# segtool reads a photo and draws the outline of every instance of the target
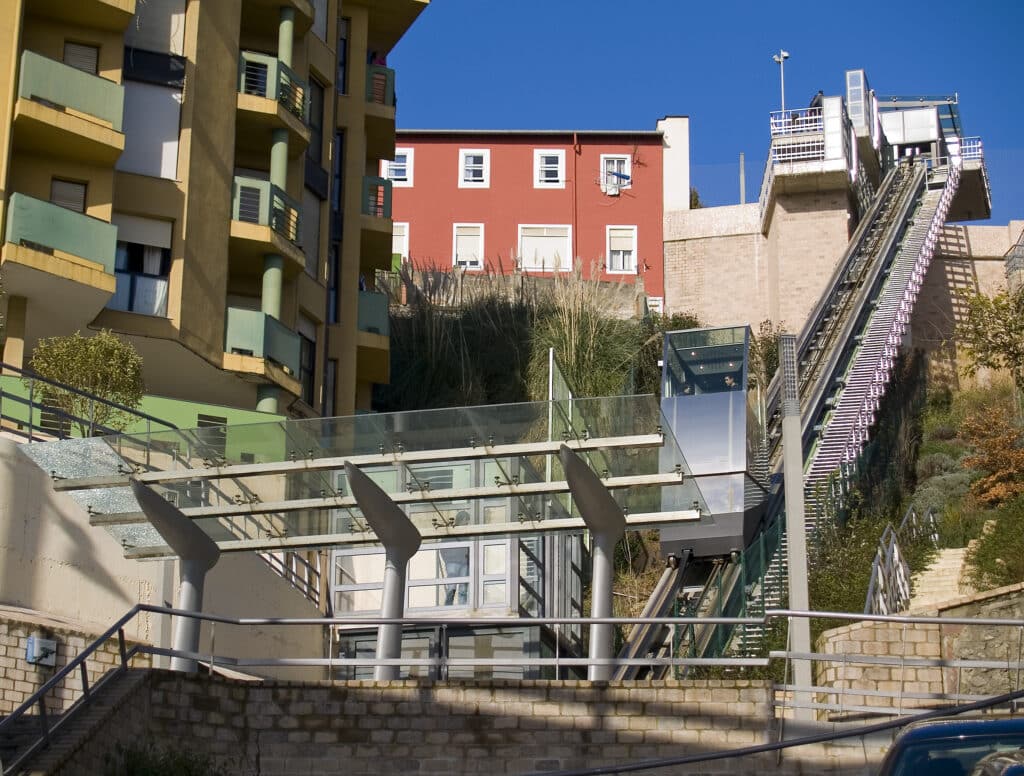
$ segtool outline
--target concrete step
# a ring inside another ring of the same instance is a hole
[[[927,568],[915,575],[912,581],[912,597],[910,603],[910,610],[934,608],[936,604],[955,599],[972,592],[962,579],[966,548],[947,548],[940,551],[937,556]]]

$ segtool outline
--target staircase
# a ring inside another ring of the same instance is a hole
[[[909,606],[910,611],[933,610],[940,604],[959,598],[972,592],[970,588],[961,581],[967,548],[951,548],[941,550],[929,566],[915,575],[912,581],[912,595]]]

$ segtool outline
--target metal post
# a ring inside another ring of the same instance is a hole
[[[780,362],[783,372],[783,419],[782,423],[785,509],[788,554],[789,608],[802,611],[809,611],[808,570],[804,500],[803,458],[795,335],[783,334],[779,337]],[[804,654],[811,652],[809,618],[790,618],[789,626],[793,651]],[[813,687],[811,665],[809,660],[795,659],[793,663],[794,671],[794,686],[799,687]],[[796,691],[794,695],[794,719],[812,720],[815,712],[806,706],[812,699],[810,693]]]
[[[180,610],[197,612],[201,611],[205,576],[207,569],[199,562],[182,558],[179,562],[180,585],[177,606]],[[176,617],[172,644],[172,648],[177,652],[188,652],[197,653],[199,649],[201,623],[199,619],[184,617]],[[171,670],[193,673],[198,669],[197,661],[192,658],[173,656],[170,662]]]
[[[610,617],[612,613],[612,596],[613,566],[615,545],[625,532],[625,520],[622,510],[590,467],[563,443],[559,453],[569,488],[582,517],[593,537],[591,616],[597,618]],[[589,655],[592,661],[607,660],[606,664],[591,663],[587,676],[591,681],[610,680],[614,667],[610,661],[614,658],[614,627],[606,624],[591,624],[590,629],[590,644]]]
[[[409,559],[416,553],[421,543],[421,536],[408,517],[381,488],[356,466],[346,462],[345,468],[350,490],[365,518],[385,549],[386,557],[382,596],[381,618],[400,620],[404,615],[406,570]],[[378,660],[401,658],[402,625],[396,624],[379,624],[376,656]],[[373,678],[379,682],[400,678],[400,665],[376,665]]]
[[[781,102],[781,111],[785,113],[785,96],[784,73],[784,62],[791,55],[787,51],[780,49],[779,54],[773,55],[773,59],[780,67]]]

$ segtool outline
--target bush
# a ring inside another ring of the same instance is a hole
[[[986,510],[979,508],[973,499],[965,498],[960,503],[947,505],[938,517],[940,542],[942,547],[951,548],[960,548],[968,546],[970,541],[979,537],[985,522],[989,514]]]
[[[211,756],[187,750],[159,747],[150,742],[137,742],[126,746],[118,744],[114,752],[107,754],[104,771],[105,776],[224,776],[228,771],[217,764]]]
[[[960,470],[931,477],[918,488],[912,498],[912,504],[922,515],[929,509],[933,509],[940,514],[948,505],[959,503],[969,491],[972,478],[971,472]]]
[[[993,520],[989,528],[983,531],[975,544],[968,552],[965,559],[968,566],[968,576],[975,588],[982,591],[1024,581],[1024,495],[1006,503],[997,509],[982,514]]]
[[[957,471],[961,468],[958,462],[954,457],[944,453],[932,453],[919,457],[916,468],[916,473],[919,483],[936,476]]]

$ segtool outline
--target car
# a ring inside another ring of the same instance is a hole
[[[1024,776],[1024,717],[979,718],[975,717],[930,720],[909,725],[896,739],[884,758],[877,776]]]

